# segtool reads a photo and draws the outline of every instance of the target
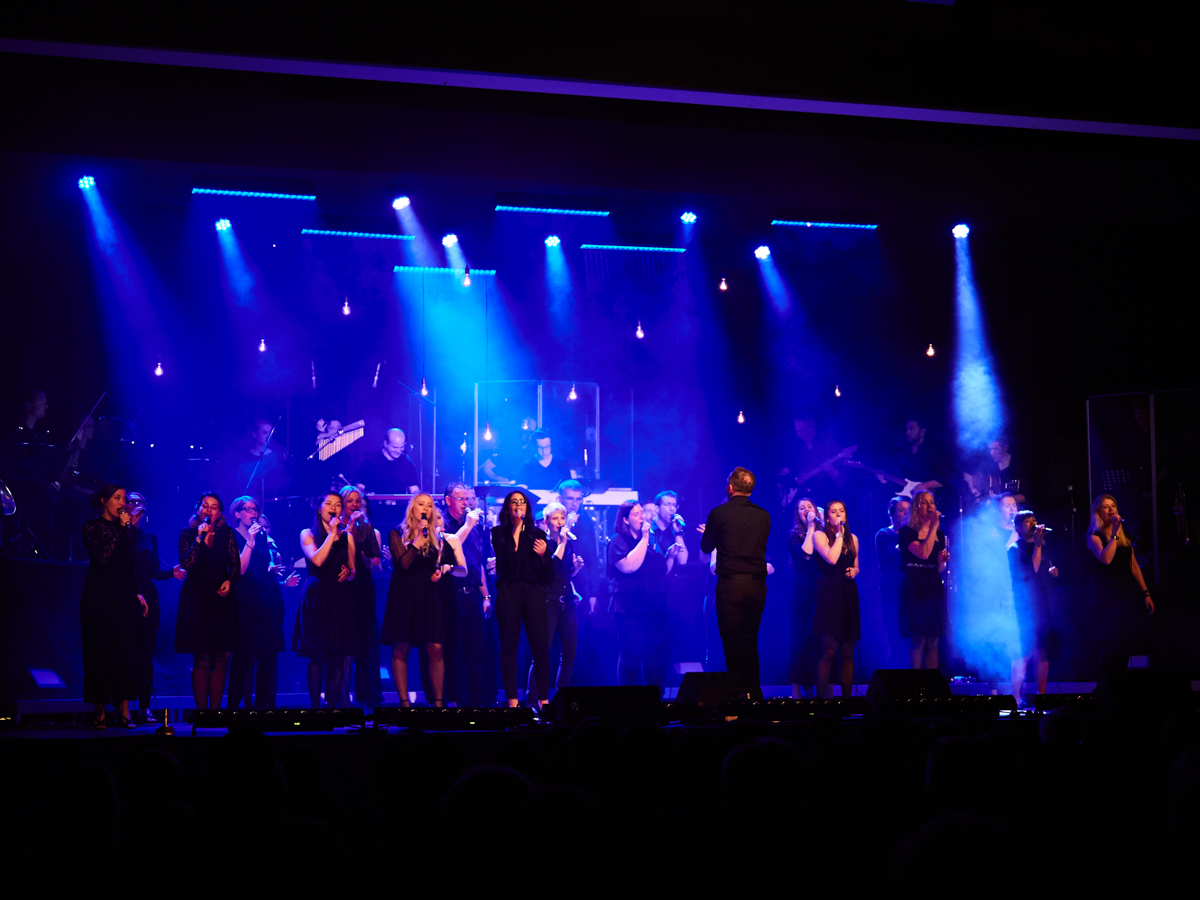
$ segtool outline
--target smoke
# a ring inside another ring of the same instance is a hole
[[[968,238],[957,238],[956,243],[956,309],[957,343],[953,403],[958,445],[961,452],[968,453],[981,449],[1003,430],[1005,416],[1000,387],[995,375],[992,356],[988,343],[973,274]]]
[[[965,518],[952,536],[951,565],[954,569],[954,590],[948,594],[949,619],[953,646],[962,654],[969,670],[976,672],[982,680],[1007,680],[1011,662],[1020,655],[1020,643],[1006,545],[1010,532],[1001,527],[1001,513],[995,503],[985,503]],[[953,545],[953,537],[959,537],[957,549]]]

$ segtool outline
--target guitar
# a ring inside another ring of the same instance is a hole
[[[781,508],[789,508],[795,499],[801,487],[809,480],[821,473],[830,470],[833,464],[839,461],[847,459],[857,451],[857,445],[850,445],[808,471],[796,476],[788,474],[780,476],[778,484]],[[836,473],[830,472],[831,476],[836,477]]]
[[[870,466],[858,461],[848,461],[847,464],[881,477],[888,481],[901,486],[900,490],[896,492],[897,496],[911,500],[914,488],[918,487],[922,482],[914,481],[892,475],[881,470]]]

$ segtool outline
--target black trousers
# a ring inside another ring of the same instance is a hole
[[[520,626],[524,625],[533,658],[535,680],[539,698],[547,698],[549,689],[549,645],[545,586],[522,582],[502,582],[497,585],[495,610],[500,636],[500,660],[501,676],[506,698],[512,700],[518,698],[517,658],[520,642]]]
[[[446,620],[446,642],[444,653],[450,649],[456,662],[452,670],[447,657],[445,692],[446,699],[471,708],[490,706],[495,703],[495,691],[488,700],[484,687],[485,625],[482,606],[483,597],[478,587],[472,587],[466,590],[456,586],[454,590],[456,632],[450,631],[450,621]]]
[[[578,650],[579,618],[573,597],[568,595],[565,599],[547,602],[547,618],[550,658],[551,666],[558,660],[558,673],[554,683],[556,689],[570,686]],[[528,695],[536,696],[536,681],[533,667],[529,666],[527,672]],[[559,641],[556,646],[555,639],[556,635]]]
[[[144,617],[138,614],[137,619],[137,632],[135,638],[135,671],[136,691],[139,709],[146,710],[150,708],[153,694],[153,663],[157,636],[161,615],[161,610],[157,592],[146,592],[142,594],[148,602],[148,614]]]
[[[723,645],[727,671],[744,675],[756,685],[760,684],[760,664],[758,648],[758,633],[765,605],[767,589],[765,577],[720,577],[716,587],[716,611],[718,626]]]
[[[614,613],[619,640],[618,681],[620,685],[656,685],[661,691],[665,680],[664,662],[666,647],[666,613],[644,614]]]

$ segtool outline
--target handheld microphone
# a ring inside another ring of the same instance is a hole
[[[421,514],[422,528],[422,536],[428,538],[429,534],[428,521],[428,516],[425,512]]]
[[[678,514],[674,514],[673,521],[680,529],[686,529],[686,524],[682,516]]]
[[[205,516],[203,523],[207,525],[211,525],[212,523],[212,517],[210,516]]]
[[[563,530],[563,534],[570,540],[575,541],[577,539],[574,533],[572,533],[571,529],[578,520],[578,514],[573,512],[566,516],[566,524]]]
[[[332,517],[330,522],[337,534],[340,535],[344,533],[347,527],[341,522],[340,518]]]

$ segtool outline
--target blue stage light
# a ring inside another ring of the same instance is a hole
[[[448,248],[458,243],[458,239],[456,235],[452,234],[449,234],[443,237],[442,242],[443,246]]]
[[[396,210],[401,210],[407,208],[410,204],[410,199],[406,196],[396,197],[391,206]]]
[[[965,224],[957,224],[952,230],[952,235],[957,239],[961,239],[967,237],[969,233],[969,227]]]
[[[680,216],[681,221],[686,224],[692,224],[696,222],[697,218],[696,214],[689,211],[684,213]]]
[[[393,269],[394,273],[408,272],[431,273],[461,275],[464,273],[464,269],[460,269],[445,267],[411,266],[395,265]],[[496,270],[470,269],[470,273],[474,275],[496,275]]]
[[[560,239],[556,236],[551,236],[546,238],[544,243],[548,247],[557,247],[560,243]]]
[[[686,252],[686,248],[653,247],[645,246],[608,245],[582,244],[580,249],[603,250],[637,251],[680,253]]]
[[[518,206],[497,205],[494,210],[499,211],[555,214],[608,217],[610,213],[608,211],[576,210],[549,208],[517,207]]]
[[[316,195],[303,195],[267,192],[202,188],[193,187],[191,193],[195,194],[277,199],[288,199],[312,201],[316,200]]]
[[[83,190],[91,189],[95,184],[95,179],[91,176],[83,176],[78,181],[78,187]]]
[[[307,235],[341,236],[346,237],[381,239],[406,240],[414,240],[414,236],[410,235],[379,233],[367,233],[346,231],[314,229],[302,228],[301,233]]]
[[[875,224],[839,223],[799,220],[783,220],[773,219],[771,225],[806,227],[855,229],[874,230],[879,226]]]
[[[764,245],[757,248],[754,252],[755,257],[760,260],[764,260],[770,257],[770,248]]]
[[[219,220],[215,224],[216,230],[221,231],[226,231],[231,228],[231,224],[230,220],[224,218]]]

